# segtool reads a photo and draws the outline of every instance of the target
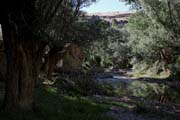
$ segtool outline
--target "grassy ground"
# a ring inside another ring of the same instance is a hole
[[[20,113],[8,113],[0,112],[0,120],[113,120],[105,115],[105,114],[108,109],[108,107],[104,105],[100,104],[98,104],[95,102],[89,99],[82,97],[76,97],[65,95],[60,94],[56,91],[52,89],[47,89],[43,87],[39,88],[38,89],[35,96],[36,101],[36,105],[35,112],[24,113],[18,114]]]
[[[146,120],[152,120],[151,116],[157,119],[152,119],[154,120],[176,120],[177,117],[173,115],[170,116],[164,112],[160,110],[154,110],[154,106],[152,106],[148,103],[147,105],[143,98],[143,100],[137,99],[133,97],[129,97],[129,94],[120,90],[121,93],[113,92],[113,96],[109,95],[101,96],[90,96],[88,93],[87,96],[82,96],[82,93],[90,91],[94,86],[97,90],[101,90],[98,85],[97,89],[94,83],[90,87],[90,82],[88,79],[86,86],[81,89],[77,86],[73,87],[73,82],[69,84],[65,83],[66,81],[59,79],[58,78],[57,82],[50,84],[51,83],[41,85],[36,88],[35,101],[35,107],[34,112],[18,113],[10,113],[0,112],[0,120],[112,120],[112,117],[117,120],[125,120],[138,118],[138,116],[142,117]],[[2,103],[3,97],[4,92],[3,91],[4,85],[0,83],[0,103]],[[103,89],[107,89],[110,87],[103,87]],[[86,83],[86,81],[83,81],[83,85]],[[91,88],[90,90],[86,87]],[[114,114],[107,114],[112,113]],[[139,88],[141,87],[136,87]]]

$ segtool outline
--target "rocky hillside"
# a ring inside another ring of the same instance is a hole
[[[95,16],[98,18],[103,19],[107,21],[112,22],[114,20],[115,20],[120,23],[124,24],[128,22],[128,19],[130,16],[131,15],[134,13],[129,13],[115,12],[106,12],[102,13],[87,13],[86,16],[87,18],[91,18]]]

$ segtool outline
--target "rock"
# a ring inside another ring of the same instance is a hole
[[[120,108],[116,106],[112,106],[111,108],[110,106],[110,110],[115,111],[113,112],[117,112],[121,109]]]
[[[62,54],[62,58],[57,60],[56,64],[56,68],[58,71],[58,69],[62,71],[66,71],[79,70],[77,69],[81,68],[83,60],[84,60],[84,54],[80,47],[78,45],[71,43],[67,43],[69,44],[66,44],[62,52],[61,50],[58,54]]]
[[[45,51],[44,52],[44,58],[42,60],[42,64],[41,71],[47,73],[47,77],[48,75],[49,79],[54,72],[59,73],[69,72],[78,71],[80,70],[84,59],[84,54],[80,47],[78,45],[71,43],[67,43],[65,46],[58,51],[54,50],[54,51],[49,48],[51,47],[47,47]]]
[[[113,78],[113,75],[109,74],[98,74],[96,77],[96,79],[104,79]]]

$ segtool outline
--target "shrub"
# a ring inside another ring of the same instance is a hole
[[[172,71],[172,77],[177,80],[180,81],[179,78],[180,80],[180,57],[179,57],[175,60],[177,61],[173,64],[172,65],[171,67]]]
[[[84,96],[89,95],[93,95],[97,94],[104,95],[111,95],[113,94],[113,90],[110,84],[102,84],[98,83],[95,79],[91,74],[86,74],[82,73],[80,74],[74,74],[70,76],[69,75],[65,75],[58,78],[56,83],[57,87],[61,90],[65,90],[63,91],[76,94],[86,95]]]

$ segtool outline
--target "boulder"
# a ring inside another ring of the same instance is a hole
[[[76,70],[80,68],[81,68],[83,60],[84,60],[84,54],[80,47],[78,45],[71,43],[69,43],[65,45],[63,50],[59,52],[58,51],[58,56],[62,56],[61,58],[57,60],[56,65],[56,69],[58,69],[62,71],[69,71]]]

